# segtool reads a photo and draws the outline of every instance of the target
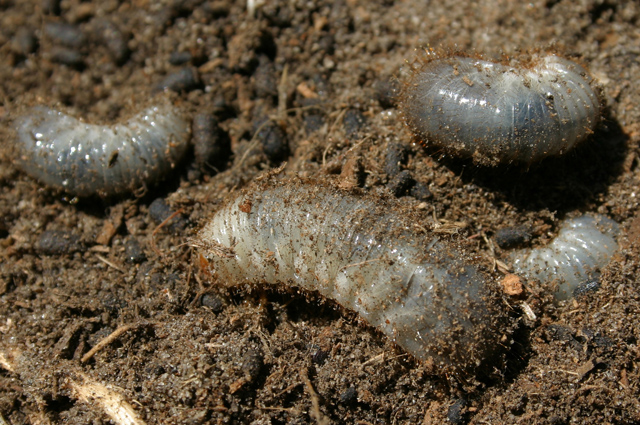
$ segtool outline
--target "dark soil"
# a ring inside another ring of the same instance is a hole
[[[173,1],[0,0],[0,253],[0,424],[94,423],[399,424],[559,424],[640,423],[640,297],[638,287],[640,267],[639,160],[640,104],[640,5],[634,1],[572,0],[522,2],[445,0],[440,2],[396,1]],[[512,310],[514,328],[503,354],[482,377],[443,375],[415,360],[349,312],[311,295],[270,288],[224,290],[207,278],[189,241],[230,194],[284,161],[283,177],[297,173],[306,177],[339,176],[346,185],[399,198],[404,207],[420,211],[425,221],[457,234],[499,280],[495,259],[508,263],[510,248],[493,240],[504,229],[528,229],[522,243],[534,246],[550,241],[564,216],[596,211],[622,223],[621,248],[596,285],[576,298],[554,306],[548,288],[529,281],[521,298],[505,298],[504,308]],[[602,87],[607,106],[603,124],[588,142],[567,156],[535,165],[487,169],[423,149],[402,123],[392,95],[416,49],[429,44],[497,57],[538,49],[559,51],[587,65]],[[41,185],[16,167],[12,120],[38,103],[61,107],[92,122],[112,122],[167,90],[174,93],[175,103],[198,120],[194,151],[165,182],[136,195],[114,199],[77,199]]]

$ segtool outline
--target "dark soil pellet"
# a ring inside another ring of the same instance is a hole
[[[176,66],[182,65],[191,61],[192,59],[192,55],[190,52],[184,51],[178,51],[180,52],[175,52],[171,53],[169,59],[169,63]]]
[[[317,365],[321,365],[325,363],[326,359],[328,358],[330,354],[328,351],[322,349],[318,349],[313,353],[312,358],[312,362]]]
[[[158,198],[152,202],[149,207],[149,214],[154,221],[158,223],[161,223],[174,214],[174,212],[163,198]],[[187,224],[186,220],[179,213],[164,226],[169,229],[174,233],[181,232],[186,228]]]
[[[412,186],[409,192],[410,196],[411,196],[420,201],[425,201],[429,200],[433,197],[432,193],[426,185],[420,182],[416,182],[415,186]]]
[[[202,113],[194,116],[192,127],[192,139],[194,147],[195,163],[202,171],[211,171],[213,167],[219,167],[227,161],[230,153],[230,142],[228,136],[219,128],[217,119],[211,114],[206,113]]]
[[[145,262],[147,258],[145,253],[140,243],[137,239],[131,238],[133,239],[128,239],[125,243],[125,257],[126,261],[131,263],[138,264]]]
[[[36,50],[37,46],[37,40],[31,29],[23,27],[21,27],[13,37],[11,46],[14,52],[19,54],[25,56],[32,53]]]
[[[86,38],[81,30],[77,27],[73,25],[61,22],[47,22],[44,27],[44,34],[55,43],[60,44],[73,49],[78,49],[84,46],[86,42]]]
[[[408,149],[404,144],[400,143],[390,143],[387,148],[385,156],[385,172],[391,177],[392,177],[399,173],[407,162],[408,156]]]
[[[515,226],[502,228],[497,231],[494,237],[495,242],[500,248],[507,249],[519,246],[531,240],[531,234],[528,227],[521,225],[519,226]]]
[[[396,175],[387,185],[387,188],[395,195],[393,196],[399,197],[407,195],[409,191],[415,183],[410,171],[404,170]]]
[[[287,158],[290,152],[287,139],[286,134],[281,127],[274,123],[268,123],[259,131],[257,137],[262,145],[265,154],[271,162],[278,163]]]
[[[253,76],[255,84],[256,97],[257,96],[261,98],[266,97],[270,97],[275,98],[278,93],[278,80],[274,65],[265,55],[261,55],[259,59],[259,65],[256,69]]]
[[[79,51],[63,47],[57,46],[53,46],[48,53],[49,59],[53,62],[59,63],[65,65],[76,68],[81,68],[84,64],[83,55]]]
[[[307,136],[308,135],[320,129],[325,124],[324,117],[320,115],[316,114],[312,114],[304,117],[304,125]]]
[[[355,137],[366,124],[366,119],[362,113],[362,112],[356,109],[349,109],[345,114],[343,120],[344,131],[348,137]]]
[[[589,280],[580,284],[574,289],[573,293],[574,297],[579,297],[591,293],[595,292],[600,289],[600,282],[597,280]]]
[[[456,424],[462,424],[466,422],[466,411],[467,401],[464,399],[457,399],[449,408],[447,414],[447,418],[451,423]]]
[[[207,293],[201,296],[200,302],[202,306],[209,308],[212,312],[216,313],[220,313],[224,308],[224,303],[219,297],[214,294]]]
[[[59,15],[61,11],[60,6],[61,0],[42,0],[41,2],[41,6],[43,13],[53,15]]]
[[[129,37],[122,32],[115,24],[105,19],[97,19],[92,23],[94,34],[100,43],[105,45],[111,56],[116,64],[122,64],[127,61],[130,55],[130,50],[128,46],[128,41]]]
[[[353,403],[358,400],[357,399],[357,391],[355,387],[349,387],[348,389],[343,392],[339,395],[339,402],[344,405],[348,405]]]
[[[49,230],[42,233],[38,241],[37,248],[40,253],[48,255],[64,255],[79,251],[83,248],[79,237],[67,231],[57,230]]]
[[[249,380],[253,380],[258,377],[261,371],[264,364],[263,355],[259,350],[253,348],[248,350],[243,359],[242,369],[245,374]]]
[[[396,80],[388,79],[378,80],[373,84],[374,94],[375,98],[383,108],[387,109],[395,106],[397,100],[396,95],[397,97],[398,85]]]
[[[161,82],[156,85],[155,91],[158,92],[168,90],[176,92],[189,92],[199,87],[201,83],[197,72],[194,68],[189,67],[183,68],[165,77]]]

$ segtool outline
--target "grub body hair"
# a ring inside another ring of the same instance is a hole
[[[153,183],[165,176],[183,156],[187,149],[190,135],[190,123],[172,104],[165,102],[145,109],[127,120],[111,125],[100,125],[90,124],[46,106],[35,106],[15,121],[18,147],[18,164],[27,174],[48,185],[78,196],[100,195],[105,196],[132,191]]]
[[[496,165],[502,163],[534,163],[546,157],[565,154],[590,135],[598,124],[601,112],[601,102],[593,80],[581,65],[557,55],[534,54],[523,59],[499,62],[457,54],[446,54],[440,51],[429,50],[416,63],[400,94],[400,106],[407,124],[426,145],[436,147],[451,155],[471,158],[483,165]]]
[[[271,283],[320,294],[357,313],[366,321],[380,330],[417,359],[432,359],[443,371],[475,368],[493,352],[504,329],[501,325],[507,315],[494,291],[492,280],[478,268],[449,236],[430,232],[422,233],[414,226],[415,220],[394,201],[344,192],[322,183],[293,180],[284,183],[269,182],[256,184],[223,207],[200,232],[198,245],[218,283],[230,285]]]

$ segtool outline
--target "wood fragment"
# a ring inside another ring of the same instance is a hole
[[[129,331],[140,327],[153,325],[153,323],[147,322],[139,322],[141,323],[125,325],[121,326],[109,335],[100,341],[90,350],[81,358],[81,362],[85,363],[88,361],[100,350],[117,339],[121,335]]]

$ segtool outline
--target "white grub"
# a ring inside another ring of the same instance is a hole
[[[18,146],[18,163],[25,172],[45,184],[77,196],[88,196],[96,194],[106,196],[134,191],[160,180],[174,167],[187,150],[190,134],[190,123],[170,102],[165,102],[147,108],[128,119],[111,125],[100,125],[90,124],[46,106],[35,106],[15,121]]]
[[[425,55],[417,59],[412,66],[412,71],[402,90],[400,104],[406,123],[427,146],[434,146],[451,155],[473,158],[476,162],[485,165],[496,165],[500,163],[534,163],[546,157],[560,155],[569,151],[592,133],[599,121],[601,105],[593,80],[581,65],[557,55],[534,54],[522,58],[495,62],[455,53],[449,54],[441,51],[427,50]]]
[[[477,369],[497,348],[507,315],[504,305],[497,295],[497,284],[480,270],[462,250],[454,237],[428,231],[418,234],[415,229],[416,218],[412,212],[401,209],[395,200],[341,190],[322,182],[291,179],[285,182],[267,181],[258,183],[228,202],[203,229],[194,244],[208,263],[207,268],[219,284],[232,286],[274,284],[320,294],[357,313],[416,358],[432,362],[441,372]]]
[[[517,274],[546,283],[556,282],[556,290],[554,294],[557,300],[565,300],[571,298],[575,290],[583,283],[599,277],[601,269],[607,265],[618,248],[617,237],[619,233],[619,227],[617,223],[604,216],[584,215],[576,218],[568,219],[563,222],[557,235],[549,245],[535,249],[522,250],[515,253],[514,269]]]

